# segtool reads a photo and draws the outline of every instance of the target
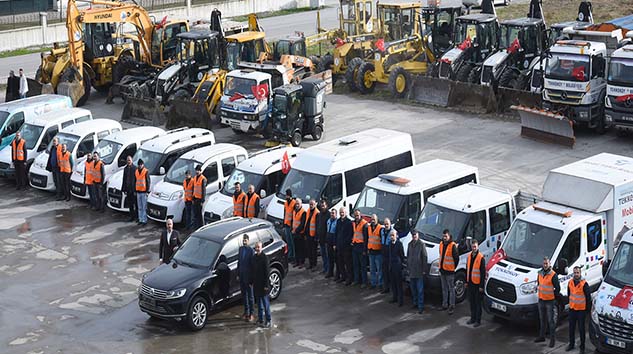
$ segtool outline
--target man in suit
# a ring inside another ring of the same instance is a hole
[[[159,255],[160,263],[169,263],[172,257],[176,250],[181,244],[178,231],[173,230],[173,219],[168,219],[166,223],[166,228],[161,234],[159,248]]]
[[[126,194],[125,204],[129,209],[129,221],[134,221],[138,219],[136,207],[135,184],[135,175],[136,167],[133,163],[132,156],[127,156],[126,161],[126,165],[124,168],[123,180],[122,189],[122,193]]]

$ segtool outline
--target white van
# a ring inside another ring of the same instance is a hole
[[[386,217],[390,218],[400,237],[407,235],[425,204],[428,198],[435,194],[454,187],[472,182],[477,183],[479,179],[478,168],[461,163],[439,159],[435,159],[390,173],[381,175],[368,181],[356,202],[355,207],[360,210],[362,215],[369,216],[376,214],[381,222]],[[402,240],[406,249],[407,242],[406,238]]]
[[[215,138],[213,133],[206,129],[185,127],[167,131],[166,134],[145,142],[141,147],[134,155],[133,160],[135,165],[139,159],[143,160],[150,176],[151,183],[150,190],[159,182],[163,179],[165,174],[171,167],[179,157],[188,152],[199,148],[215,144]],[[122,191],[124,170],[121,170],[113,175],[109,180],[107,185],[108,201],[108,207],[114,210],[125,212],[129,210],[125,203],[126,196]]]
[[[26,140],[27,156],[27,170],[38,155],[45,151],[48,145],[59,131],[71,125],[93,119],[90,111],[82,108],[63,108],[37,116],[31,116],[25,119],[24,123],[20,129],[22,136]],[[15,174],[15,170],[12,162],[11,149],[10,145],[0,149],[0,176],[13,178]]]
[[[124,130],[111,134],[99,142],[94,151],[98,152],[101,160],[104,164],[105,182],[115,173],[125,168],[127,156],[134,156],[138,148],[144,143],[166,133],[159,127],[138,127]],[[89,194],[85,184],[85,158],[80,161],[75,163],[75,167],[71,176],[71,194],[76,197],[83,199],[89,199]]]
[[[415,161],[412,140],[410,134],[379,128],[374,128],[314,146],[304,150],[296,159],[277,194],[271,202],[267,210],[268,214],[267,219],[279,225],[283,222],[285,191],[289,188],[295,197],[300,198],[307,209],[307,202],[312,199],[318,200],[323,197],[327,198],[331,207],[347,207],[351,210],[366,181],[381,174],[389,173],[413,165]]]
[[[284,154],[287,153],[290,164],[296,159],[297,154],[303,149],[281,145],[276,147],[260,151],[250,155],[248,159],[240,163],[231,175],[221,190],[209,197],[204,209],[204,217],[205,223],[208,223],[233,216],[233,203],[232,196],[234,192],[236,182],[241,183],[244,192],[250,184],[255,185],[255,191],[260,195],[261,217],[265,219],[265,211],[273,197],[274,193],[284,181],[286,175],[282,171],[281,165]]]
[[[122,130],[121,124],[117,121],[109,119],[95,119],[72,125],[60,131],[56,136],[61,144],[66,144],[75,163],[89,152],[92,152],[99,141],[111,134]],[[52,140],[46,151],[38,156],[31,167],[29,174],[30,185],[35,188],[51,191],[55,190],[52,173],[46,170],[49,155],[52,145]]]
[[[185,207],[183,183],[187,169],[194,176],[196,166],[201,165],[203,175],[207,178],[206,195],[208,196],[222,188],[226,180],[240,162],[246,160],[248,153],[243,147],[232,144],[216,144],[191,151],[184,154],[173,164],[165,176],[164,180],[152,187],[152,191],[148,197],[147,214],[150,219],[164,223],[170,217],[176,223],[184,221],[183,216]]]

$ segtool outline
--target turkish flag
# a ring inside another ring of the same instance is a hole
[[[580,81],[584,81],[585,79],[585,70],[584,66],[579,66],[581,67],[577,67],[572,70],[572,75],[576,80]]]
[[[626,95],[618,96],[616,99],[616,101],[620,103],[624,103],[630,100],[632,100],[633,102],[633,94],[630,94]]]
[[[268,98],[269,94],[268,85],[267,83],[261,83],[263,84],[252,86],[251,85],[251,89],[254,96],[258,101],[261,101],[267,98]]]
[[[379,51],[384,52],[385,50],[385,43],[383,38],[379,39],[375,42],[375,46]]]
[[[472,46],[472,42],[470,37],[468,35],[467,38],[457,47],[461,50],[464,50],[471,47]]]
[[[500,261],[506,259],[507,257],[504,250],[500,248],[495,252],[486,265],[486,272],[487,272],[496,264]]]
[[[611,303],[611,306],[618,307],[625,309],[629,309],[629,304],[631,300],[633,297],[633,287],[628,286],[624,286],[618,293],[614,298]]]
[[[285,151],[281,161],[281,169],[283,174],[288,174],[291,168],[289,158],[287,152],[288,151]]]
[[[164,16],[162,20],[157,24],[155,26],[156,29],[160,29],[164,27],[167,23],[167,16]]]
[[[520,42],[519,41],[517,37],[511,44],[509,48],[508,49],[508,53],[512,54],[513,53],[517,51],[521,48]]]
[[[337,48],[345,44],[345,40],[344,42],[343,39],[337,37],[334,42],[336,48]]]
[[[238,92],[235,92],[229,99],[230,102],[233,102],[239,99],[245,98],[246,97],[242,94]]]

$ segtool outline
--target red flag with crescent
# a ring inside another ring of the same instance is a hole
[[[577,67],[572,70],[572,76],[578,81],[584,81],[586,77],[585,74],[585,70],[584,66],[579,66],[581,67]]]
[[[238,92],[235,92],[229,99],[230,102],[234,102],[235,101],[247,97],[242,94]]]
[[[487,272],[496,264],[500,261],[506,259],[507,256],[504,250],[500,248],[495,252],[486,265],[486,272]]]
[[[613,299],[611,302],[611,306],[627,309],[629,308],[629,302],[630,304],[632,297],[633,299],[633,287],[628,286],[624,286]]]
[[[472,45],[472,41],[470,37],[471,36],[467,36],[467,37],[458,47],[459,49],[463,51],[464,50],[471,47]]]
[[[517,37],[511,44],[509,48],[508,49],[508,53],[512,54],[513,53],[517,51],[521,48],[520,42],[519,41]]]
[[[261,83],[263,84],[252,86],[251,89],[253,94],[255,98],[259,101],[261,101],[267,98],[268,98],[269,94],[268,87],[267,83]]]
[[[282,158],[281,165],[281,169],[283,174],[288,174],[291,168],[289,158],[287,152],[286,150]]]

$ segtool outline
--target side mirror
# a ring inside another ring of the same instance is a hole
[[[266,198],[267,195],[265,190],[261,189],[260,192],[260,198]]]
[[[47,144],[45,143],[41,143],[39,146],[37,151],[39,151],[37,152],[43,151],[47,148]]]
[[[166,172],[164,167],[162,165],[159,169],[159,173],[160,175],[164,175]]]
[[[568,273],[568,263],[567,259],[563,258],[562,258],[558,261],[557,270],[556,268],[557,273],[563,275],[567,275]]]
[[[408,218],[408,224],[409,228],[412,228],[413,224],[413,220],[412,218]]]
[[[608,260],[604,262],[603,261],[602,268],[602,275],[603,277],[607,275],[606,274],[610,265],[611,261],[612,260]]]

